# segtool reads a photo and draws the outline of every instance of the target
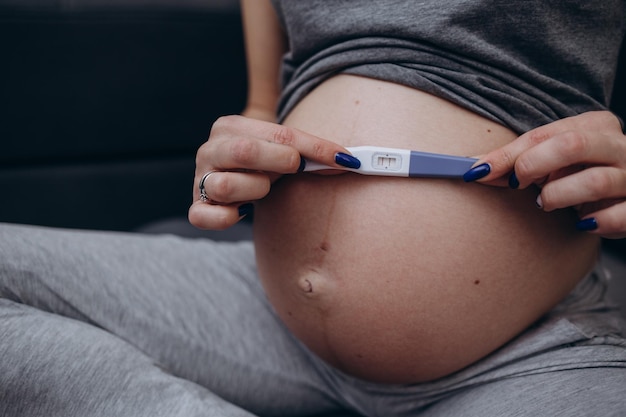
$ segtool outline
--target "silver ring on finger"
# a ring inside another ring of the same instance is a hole
[[[216,171],[212,170],[203,175],[199,183],[200,199],[201,202],[211,204],[217,204],[219,203],[212,199],[207,195],[205,184],[206,179],[207,180],[210,175],[219,171]]]

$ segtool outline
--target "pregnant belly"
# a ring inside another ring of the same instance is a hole
[[[379,178],[348,173],[339,175],[299,174],[280,178],[267,198],[259,202],[255,212],[255,244],[260,277],[271,302],[288,328],[321,358],[349,374],[374,381],[400,383],[427,381],[450,374],[489,354],[515,336],[563,298],[590,269],[596,257],[597,239],[574,231],[574,216],[568,209],[546,214],[534,207],[537,190],[512,190],[465,183],[458,180]],[[337,76],[317,88],[296,107],[284,123],[347,146],[377,145],[462,155],[478,155],[516,138],[510,130],[434,97],[405,87],[359,77]]]

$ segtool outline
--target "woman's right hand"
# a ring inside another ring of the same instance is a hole
[[[254,201],[261,199],[269,193],[271,184],[284,174],[294,174],[304,169],[304,158],[332,166],[339,166],[336,161],[340,162],[349,155],[346,149],[335,143],[286,126],[241,116],[225,116],[220,118],[213,124],[208,141],[201,146],[197,153],[193,197],[193,203],[188,212],[189,221],[198,228],[220,230],[228,228],[252,211]],[[199,186],[203,176],[206,201],[201,201]]]

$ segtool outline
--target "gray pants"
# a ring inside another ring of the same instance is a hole
[[[0,416],[56,417],[125,416],[282,416],[337,415],[346,410],[370,416],[626,416],[626,346],[619,319],[603,299],[605,284],[601,273],[590,274],[569,297],[534,326],[489,357],[453,375],[430,383],[407,385],[376,384],[350,377],[325,364],[294,339],[273,313],[256,278],[252,243],[216,243],[208,240],[115,233],[69,231],[0,224]]]

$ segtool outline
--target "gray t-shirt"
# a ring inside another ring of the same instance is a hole
[[[355,74],[394,82],[432,93],[509,127],[520,133],[561,118],[592,110],[606,109],[610,101],[620,47],[626,26],[626,0],[468,0],[432,1],[369,0],[272,0],[288,36],[290,49],[283,59],[282,77],[283,91],[278,110],[280,121],[310,90],[337,73]]]

